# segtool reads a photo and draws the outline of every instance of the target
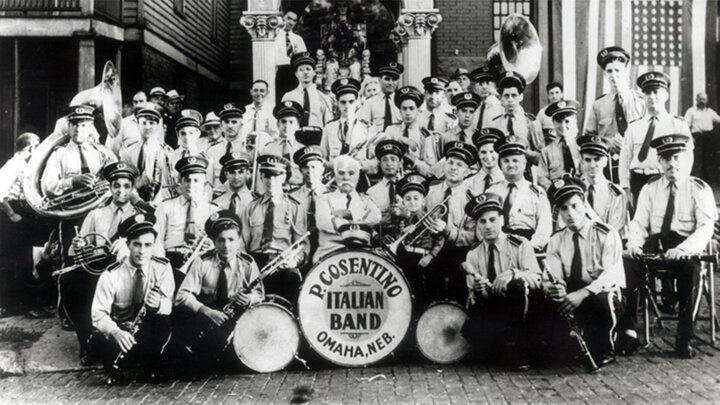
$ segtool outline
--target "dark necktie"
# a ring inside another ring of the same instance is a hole
[[[590,207],[594,209],[594,191],[595,193],[594,185],[590,184],[592,185],[589,185],[588,190],[587,200],[590,206]]]
[[[405,126],[403,133],[403,138],[409,138],[409,127],[407,126]]]
[[[573,174],[574,168],[574,164],[571,152],[569,147],[565,140],[561,138],[560,142],[562,149],[564,169],[565,173]]]
[[[291,155],[291,150],[292,150],[291,146],[291,142],[289,138],[285,138],[287,139],[281,139],[281,141],[283,145],[283,157],[288,160],[292,162]]]
[[[351,204],[352,198],[351,194],[347,194],[346,197],[347,201],[346,202],[346,209],[349,210]]]
[[[240,203],[240,198],[238,194],[234,192],[231,198],[229,209],[230,211],[237,214],[237,209]]]
[[[427,129],[430,131],[434,131],[435,129],[434,120],[435,122],[435,117],[434,113],[431,113],[429,117]]]
[[[341,138],[342,145],[340,153],[342,155],[347,154],[349,151],[348,129],[348,125],[347,121],[344,121],[341,127],[341,135],[340,140]]]
[[[392,206],[395,202],[396,189],[395,186],[395,181],[389,181],[388,184],[388,191],[389,205]]]
[[[144,280],[144,274],[142,270],[138,268],[135,272],[134,278],[133,293],[133,298],[134,310],[137,311],[144,302],[145,289]]]
[[[650,143],[653,138],[654,133],[655,129],[655,122],[658,117],[652,116],[650,118],[650,123],[645,137],[638,156],[639,161],[642,162],[646,160],[649,151]]]
[[[582,277],[582,258],[579,240],[579,233],[573,233],[573,243],[574,251],[572,260],[571,265],[571,270],[570,279],[568,285],[568,292],[572,292],[577,290],[583,286]]]
[[[254,113],[253,126],[253,132],[257,131],[257,122],[259,113],[259,109],[256,108]]]
[[[385,107],[384,116],[383,131],[385,131],[388,126],[392,124],[392,112],[390,104],[390,94],[386,94],[385,97]]]
[[[196,231],[195,222],[195,202],[191,200],[187,201],[188,206],[186,214],[186,224],[184,234],[184,240],[187,245],[192,245],[195,238]]]
[[[510,211],[514,202],[514,200],[516,185],[513,183],[508,183],[508,190],[507,195],[503,204],[503,217],[505,222],[504,226],[508,227],[510,226],[509,221],[509,217]]]
[[[263,229],[261,241],[261,247],[266,245],[273,241],[274,216],[274,204],[272,200],[269,200],[267,208],[263,225]]]
[[[232,144],[228,139],[226,146],[226,154],[228,154],[232,153]]]
[[[84,153],[84,149],[83,146],[78,146],[79,151],[80,155],[81,165],[81,174],[89,174],[90,170]]]
[[[449,213],[450,201],[448,201],[446,206],[449,208],[445,210],[445,211],[442,216],[442,220],[446,222],[447,222],[449,217]],[[448,199],[452,194],[452,190],[449,186],[445,191],[444,195],[444,199]]]
[[[294,49],[292,43],[290,39],[290,32],[287,32],[286,30],[286,53],[288,57],[288,58],[292,58],[292,57],[294,54]]]
[[[461,130],[457,135],[457,138],[460,142],[467,143],[466,141],[467,141],[465,132]]]
[[[495,260],[495,246],[492,242],[488,246],[488,255],[487,270],[487,274],[488,280],[492,283],[496,277]]]
[[[507,134],[510,135],[514,135],[513,122],[513,116],[508,114],[507,117]]]
[[[674,213],[674,209],[675,189],[675,183],[670,183],[668,187],[670,188],[668,200],[661,228],[661,234],[664,238],[669,235],[671,230],[671,225]]]
[[[624,110],[622,104],[622,100],[619,94],[615,97],[615,116],[617,128],[620,135],[624,135],[628,125]]]
[[[227,302],[229,294],[229,283],[227,277],[226,270],[229,266],[229,264],[225,262],[220,262],[220,271],[216,288],[215,294],[216,298],[216,302],[223,304]]]
[[[310,109],[311,111],[309,93],[307,88],[303,88],[303,113],[302,118],[300,124],[301,126],[305,126],[309,125]]]
[[[315,228],[316,226],[315,215],[315,193],[316,192],[312,191],[309,194],[309,203],[307,216],[308,220],[308,228]]]
[[[481,105],[480,110],[477,126],[477,129],[480,130],[483,128],[483,118],[486,105],[484,101]]]
[[[492,178],[490,174],[486,174],[484,181],[483,192],[485,192],[491,187],[492,183]]]
[[[141,146],[140,151],[138,157],[138,171],[142,174],[144,171],[145,167],[145,163],[144,154],[145,150],[146,142],[143,142]]]

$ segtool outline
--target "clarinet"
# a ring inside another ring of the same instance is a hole
[[[120,327],[130,333],[134,337],[137,333],[143,321],[146,316],[148,311],[148,307],[146,302],[144,302],[133,321],[129,323],[123,323]],[[112,369],[116,371],[120,371],[119,363],[124,357],[126,353],[121,350],[115,359],[112,365]],[[154,285],[151,290],[153,292],[160,292],[160,285]]]
[[[571,332],[570,333],[571,336],[575,337],[581,350],[583,356],[588,359],[590,366],[590,372],[596,372],[599,368],[588,348],[587,344],[582,335],[582,330],[579,326],[573,314],[571,313],[563,316],[566,320]],[[546,266],[544,273],[547,274],[548,280],[554,285],[560,284],[559,283]]]

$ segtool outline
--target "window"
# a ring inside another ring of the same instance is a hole
[[[514,13],[520,14],[528,18],[531,17],[531,0],[493,0],[493,33],[495,42],[499,41],[501,27],[506,17]]]
[[[179,15],[184,17],[185,15],[185,1],[183,0],[173,0],[174,2],[174,11]]]

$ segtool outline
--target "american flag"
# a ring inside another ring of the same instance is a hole
[[[584,107],[585,123],[593,101],[601,95],[610,91],[610,86],[596,62],[596,53],[608,46],[621,46],[631,54],[631,83],[634,88],[637,75],[653,70],[665,71],[671,78],[670,98],[667,109],[673,114],[682,115],[694,102],[694,95],[702,90],[708,92],[711,100],[717,100],[716,87],[716,38],[718,7],[718,0],[550,0],[545,21],[539,21],[541,41],[548,54],[545,58],[549,67],[545,77],[539,77],[541,87],[549,81],[561,79],[564,85],[566,97],[578,100]],[[542,28],[547,20],[547,29]]]

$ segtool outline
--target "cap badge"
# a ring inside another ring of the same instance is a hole
[[[182,116],[185,117],[189,117],[191,115],[189,110],[182,110],[181,113]]]
[[[558,103],[558,107],[561,108],[565,108],[567,105],[568,104],[564,101],[559,101]]]
[[[505,76],[508,77],[513,77],[513,72],[511,71],[507,71],[509,72],[506,72]]]
[[[285,107],[292,107],[292,105],[293,105],[291,101],[287,101],[284,103]]]
[[[590,139],[591,142],[596,143],[600,143],[601,141],[600,137],[596,136],[592,136]]]
[[[360,230],[360,226],[357,224],[352,224],[349,226],[349,230],[354,231],[358,231]]]
[[[453,146],[459,149],[464,149],[465,147],[463,143],[459,142],[458,142]]]
[[[549,135],[556,135],[556,130],[554,129],[549,129],[548,132]]]
[[[313,148],[309,147],[305,147],[307,148],[304,148],[303,152],[304,154],[308,154],[313,152]]]
[[[484,127],[481,131],[481,134],[484,135],[489,135],[490,133],[489,129],[485,128]]]
[[[126,163],[122,162],[121,162],[117,164],[116,168],[121,170],[126,168]]]
[[[304,57],[310,57],[310,53],[308,52],[303,52],[302,55]]]
[[[512,143],[516,142],[517,139],[515,135],[509,135],[511,136],[507,136],[506,140],[508,143]]]
[[[645,78],[645,82],[646,81],[655,79],[655,77],[654,73],[648,73]]]
[[[662,142],[664,143],[662,144],[668,144],[672,142],[673,142],[674,138],[671,136],[667,136],[669,137],[665,137]]]
[[[557,179],[554,183],[555,188],[558,189],[564,186],[565,184],[564,180],[560,179],[558,181]]]
[[[402,88],[401,91],[402,94],[406,94],[409,93],[410,89],[411,88],[404,87],[406,88]]]
[[[470,93],[466,93],[464,96],[465,101],[466,100],[468,100],[472,99],[472,95]]]
[[[209,218],[211,221],[215,221],[218,220],[219,216],[220,215],[216,212],[212,214],[211,214]]]
[[[189,164],[193,164],[196,163],[197,160],[196,157],[192,156],[190,158],[189,156],[187,161]]]
[[[224,111],[225,110],[229,110],[234,108],[234,106],[232,104],[228,103],[223,106]]]
[[[484,194],[480,194],[476,199],[477,202],[481,203],[487,200],[487,196]]]
[[[430,80],[431,83],[436,84],[438,83],[438,79],[434,77],[433,76]]]
[[[607,56],[608,52],[606,49],[605,49],[600,52],[600,56],[603,58]]]
[[[134,217],[134,221],[137,223],[144,222],[145,220],[145,216],[143,214],[139,214]]]
[[[91,114],[92,112],[92,110],[90,108],[82,106],[75,108],[75,113],[78,114]]]
[[[342,78],[340,81],[341,84],[343,85],[347,85],[349,82],[347,78]]]
[[[232,152],[231,155],[234,158],[240,158],[242,155],[243,154],[239,151],[234,151],[236,152]]]
[[[389,67],[396,68],[398,66],[396,62],[390,62],[389,65]]]
[[[280,163],[278,157],[274,156],[270,156],[267,160],[267,163],[272,164],[276,164]]]

